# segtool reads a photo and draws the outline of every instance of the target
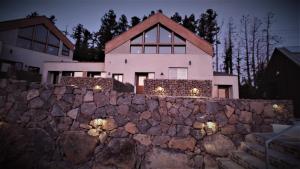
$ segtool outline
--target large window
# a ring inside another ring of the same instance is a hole
[[[117,80],[121,82],[123,82],[123,74],[114,74],[112,75],[113,79]]]
[[[177,68],[169,68],[169,79],[187,79],[187,68],[179,68],[175,67]]]
[[[165,27],[159,24],[132,38],[131,41],[130,52],[133,54],[143,54],[141,53],[148,54],[185,54],[186,52],[186,44],[185,39],[184,39],[177,34],[173,32]]]
[[[60,40],[51,32],[43,25],[41,24],[42,25],[37,25],[29,27],[20,28],[18,33],[17,46],[24,48],[33,50],[41,52],[48,53],[54,55],[58,55],[59,48],[59,44]],[[62,50],[62,55],[68,56],[70,55],[64,55],[69,52],[69,48],[67,48],[64,44],[65,49]]]

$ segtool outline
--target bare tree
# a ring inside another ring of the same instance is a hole
[[[249,18],[248,14],[247,16],[242,16],[241,22],[242,32],[244,37],[243,41],[244,39],[245,55],[246,65],[247,81],[250,85],[251,83],[251,78],[250,69],[250,65],[249,48],[248,31]]]
[[[238,78],[238,84],[240,87],[241,80],[240,82],[241,74],[241,65],[240,50],[240,45],[238,45],[237,50],[237,54],[236,63],[237,61],[236,67]]]
[[[256,45],[257,42],[259,45],[259,38],[257,37],[259,32],[260,27],[262,23],[257,17],[254,17],[252,21],[251,34],[252,37],[251,42],[252,46],[251,44],[251,64],[253,79],[254,85],[255,87],[256,67],[256,61],[255,54],[256,50],[255,48],[260,46]]]

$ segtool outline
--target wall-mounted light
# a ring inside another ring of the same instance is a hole
[[[189,61],[189,65],[193,64],[191,63],[193,62]]]
[[[217,124],[214,122],[209,121],[207,122],[206,123],[205,129],[207,134],[207,135],[211,135],[217,132]]]
[[[112,73],[108,72],[108,76],[109,75]]]
[[[273,104],[273,106],[272,107],[275,112],[283,112],[284,106],[283,105]]]
[[[127,59],[125,59],[125,64],[127,64]]]
[[[200,92],[201,91],[197,88],[192,88],[190,91],[190,95],[193,96],[198,96]]]
[[[164,95],[165,91],[165,89],[163,87],[159,86],[155,88],[155,93],[158,95]]]
[[[99,91],[103,90],[101,89],[103,88],[99,85],[95,85],[93,89]]]
[[[163,76],[164,74],[162,71],[160,75]]]

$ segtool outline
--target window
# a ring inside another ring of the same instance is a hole
[[[50,31],[49,36],[48,44],[55,46],[59,46],[59,39],[54,35],[53,35]]]
[[[186,49],[185,47],[186,43],[185,39],[184,39],[175,33],[170,30],[159,24],[156,25],[156,26],[131,39],[130,53],[135,54],[156,54],[154,53],[163,54],[171,54],[173,53],[184,54],[186,53]]]
[[[187,68],[169,68],[169,79],[187,79]]]
[[[18,36],[17,42],[17,46],[23,48],[30,49],[31,47],[31,40],[26,39],[19,37]]]
[[[157,27],[155,27],[151,29],[145,33],[145,43],[157,43]]]
[[[36,42],[34,41],[32,44],[32,49],[36,51],[43,52],[45,51],[45,47],[46,47],[44,43]]]
[[[130,50],[132,54],[141,54],[142,52],[142,46],[131,46],[131,49]]]
[[[101,77],[101,72],[87,72],[87,77],[90,77],[97,78]]]
[[[70,49],[64,44],[63,43],[62,54],[64,56],[69,56],[69,53]]]
[[[31,39],[33,34],[33,28],[35,27],[27,27],[19,29],[18,35],[21,37]]]
[[[148,54],[156,54],[157,47],[155,46],[145,46],[145,52],[143,53]]]
[[[171,46],[159,46],[159,53],[162,54],[171,54],[172,53],[171,48],[172,50]]]
[[[58,55],[59,49],[58,47],[52,46],[49,45],[47,48],[47,53],[54,55]]]
[[[28,72],[38,73],[37,74],[40,72],[40,68],[38,67],[28,66]]]
[[[63,71],[62,74],[62,76],[73,77],[74,76],[74,72],[70,71]]]
[[[112,76],[114,77],[112,78],[121,82],[123,82],[123,74],[113,74]]]
[[[35,29],[35,40],[43,43],[46,43],[47,38],[47,34],[48,30],[44,27],[46,26],[41,25],[37,25]]]
[[[83,77],[83,72],[74,72],[74,77]]]
[[[148,79],[155,79],[155,73],[148,73]]]
[[[174,46],[174,54],[185,54],[186,52],[186,47],[184,46]]]

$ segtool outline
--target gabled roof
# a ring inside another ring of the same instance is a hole
[[[25,18],[13,20],[11,20],[0,22],[0,31],[8,30],[23,27],[30,26],[38,24],[43,24],[54,34],[68,47],[71,49],[74,49],[74,44],[57,28],[47,17],[43,16],[38,16],[30,18]]]
[[[275,48],[279,51],[286,57],[293,62],[299,66],[300,66],[300,47],[298,46],[295,46],[291,47],[287,47]]]
[[[173,31],[190,42],[194,45],[202,50],[208,54],[212,56],[213,54],[213,49],[211,44],[198,36],[181,25],[175,22],[166,16],[160,13],[156,13],[142,22],[125,32],[111,40],[105,44],[105,53],[108,53],[132,38],[146,30],[154,25],[158,24],[159,23],[165,26],[169,29]]]

